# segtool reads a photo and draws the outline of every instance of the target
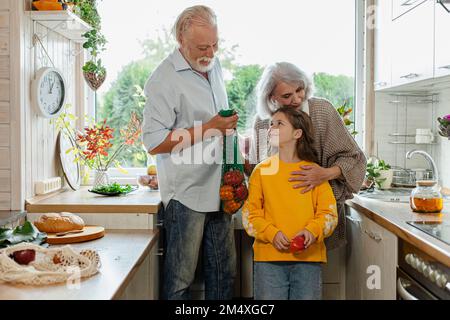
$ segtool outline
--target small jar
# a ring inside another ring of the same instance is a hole
[[[438,213],[442,211],[443,207],[443,198],[437,185],[437,181],[424,180],[416,181],[416,187],[412,190],[410,198],[410,204],[411,208],[414,212],[423,213]]]

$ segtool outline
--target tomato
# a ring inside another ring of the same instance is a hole
[[[220,189],[220,199],[223,200],[230,200],[234,199],[234,190],[232,186],[228,185],[223,185]]]
[[[290,246],[290,252],[292,253],[296,253],[301,251],[305,249],[305,245],[304,244],[305,240],[304,236],[297,236],[293,239],[292,240]]]
[[[225,173],[223,178],[224,182],[224,184],[229,185],[236,186],[240,184],[244,181],[244,176],[241,171],[237,170],[232,170]]]

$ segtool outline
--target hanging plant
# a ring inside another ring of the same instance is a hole
[[[87,40],[83,45],[83,48],[87,49],[90,55],[90,60],[86,62],[82,69],[84,77],[90,88],[95,91],[102,85],[106,77],[106,70],[99,56],[100,53],[105,50],[106,40],[104,36],[101,32],[101,19],[97,10],[97,0],[74,0],[75,8],[75,12],[87,23],[92,26],[92,29],[83,35]]]

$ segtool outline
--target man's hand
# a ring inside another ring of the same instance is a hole
[[[273,242],[273,245],[276,249],[280,251],[284,251],[289,249],[290,241],[286,236],[285,234],[280,231],[274,236]]]
[[[308,165],[304,166],[301,166],[302,171],[295,171],[290,174],[294,175],[289,178],[289,182],[298,181],[302,183],[293,185],[293,189],[304,188],[300,193],[305,193],[311,191],[315,187],[325,182],[326,181],[334,179],[340,176],[341,172],[340,168],[336,166],[331,168],[324,168],[319,166]]]
[[[315,242],[316,242],[316,239],[312,233],[306,229],[303,229],[303,230],[296,234],[296,235],[294,238],[298,236],[303,236],[305,239],[304,243],[305,247],[305,249],[307,248]]]
[[[206,125],[208,129],[214,129],[218,130],[222,132],[222,134],[229,134],[231,130],[229,129],[234,129],[237,127],[237,123],[239,118],[237,114],[234,115],[230,117],[223,117],[219,115],[214,116],[211,120],[206,123]]]

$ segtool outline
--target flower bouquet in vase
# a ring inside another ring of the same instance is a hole
[[[141,122],[133,111],[126,128],[119,130],[121,138],[119,145],[111,152],[113,146],[112,141],[115,129],[108,126],[106,119],[98,123],[92,120],[82,131],[77,131],[72,127],[71,122],[77,119],[73,114],[67,113],[67,106],[65,111],[56,119],[56,125],[57,129],[62,130],[64,135],[72,142],[73,147],[65,151],[66,153],[73,152],[75,155],[75,161],[95,172],[93,187],[95,188],[101,185],[109,185],[108,169],[113,166],[117,168],[124,173],[128,172],[121,167],[117,158],[124,149],[133,145],[138,141],[141,133]],[[89,170],[85,170],[85,182],[89,175]]]

